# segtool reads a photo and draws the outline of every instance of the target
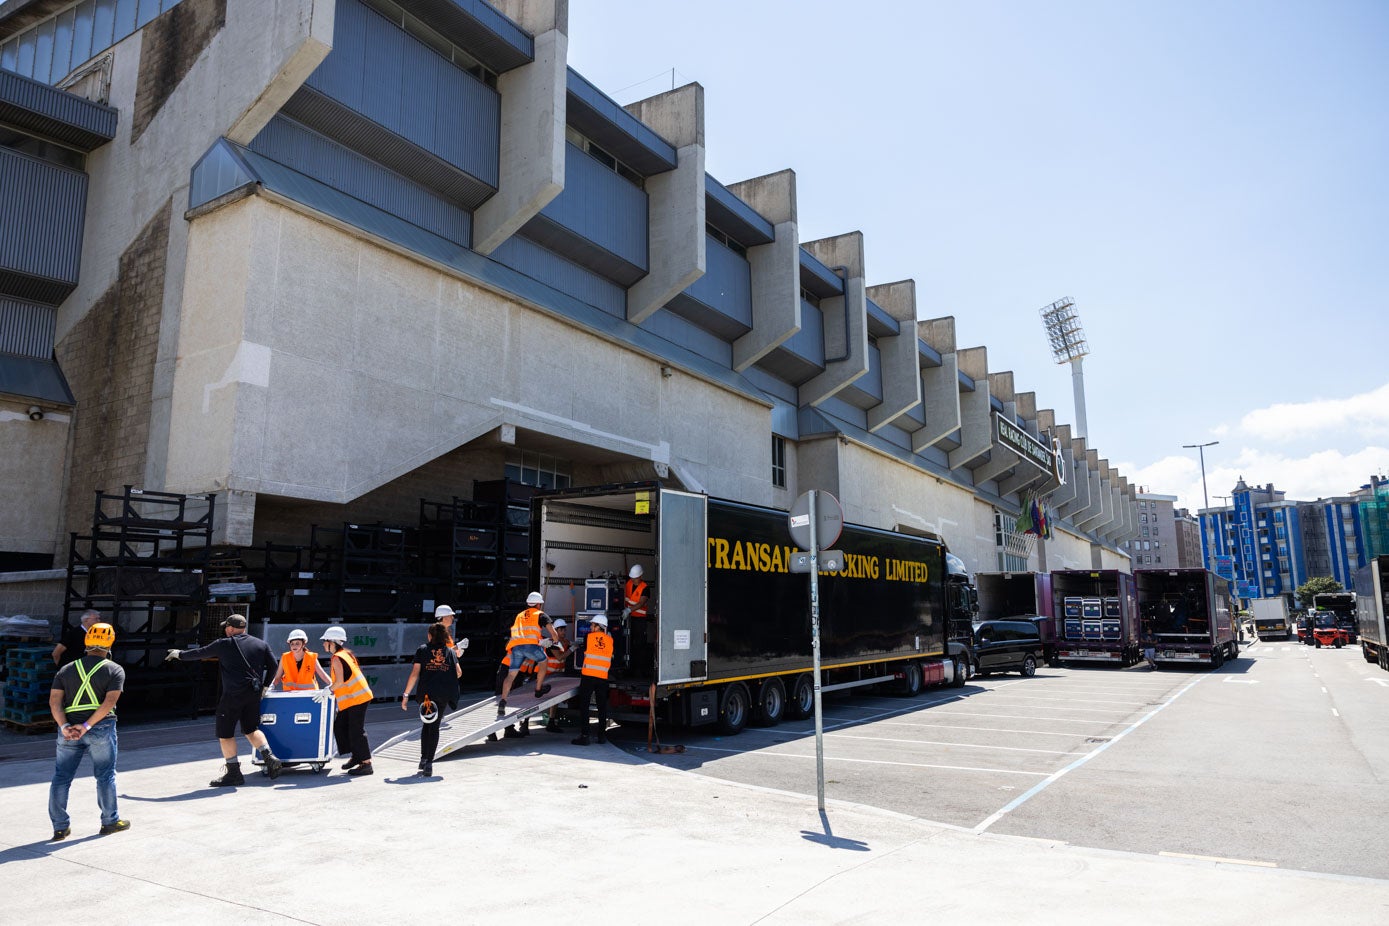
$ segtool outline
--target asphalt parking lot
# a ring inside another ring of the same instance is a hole
[[[974,679],[962,689],[932,688],[915,698],[837,693],[824,699],[826,797],[856,802],[974,830],[987,829],[1007,806],[1036,787],[1081,764],[1139,726],[1206,673],[1165,669],[1156,673],[1138,667],[1125,670],[1093,668],[1041,668],[1033,679],[997,674]],[[736,782],[813,795],[816,790],[814,722],[806,719],[767,728],[748,727],[734,738],[690,730],[671,735],[686,748],[684,754],[648,756],[643,730],[625,729],[612,737],[621,747],[664,765]]]

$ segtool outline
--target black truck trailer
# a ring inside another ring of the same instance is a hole
[[[1160,664],[1206,664],[1216,668],[1239,655],[1234,603],[1230,581],[1202,568],[1137,570],[1134,577],[1140,620],[1141,646],[1154,648],[1154,660]]]
[[[576,641],[584,639],[594,614],[605,613],[618,646],[611,677],[611,714],[618,719],[646,718],[654,697],[658,720],[685,725],[717,724],[725,733],[737,733],[748,722],[766,725],[806,716],[814,709],[809,576],[791,571],[796,553],[785,512],[639,483],[541,492],[532,500],[532,579],[547,596],[546,612],[574,620]],[[822,690],[877,685],[911,696],[931,684],[963,684],[968,672],[969,652],[948,638],[946,547],[940,540],[847,524],[833,548],[844,551],[844,569],[819,575]],[[635,565],[642,565],[651,605],[646,618],[623,615],[622,587]]]

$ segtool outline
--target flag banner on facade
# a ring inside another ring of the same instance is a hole
[[[1046,507],[1038,496],[1029,492],[1021,498],[1020,514],[1015,522],[1016,529],[1022,533],[1031,534],[1047,540],[1051,537],[1050,515]]]
[[[1021,500],[1020,514],[1015,523],[1016,529],[1023,533],[1036,533],[1036,523],[1033,515],[1032,498],[1031,493],[1025,493]]]

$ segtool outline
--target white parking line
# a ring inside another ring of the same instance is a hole
[[[1104,721],[1100,719],[1077,719],[1050,717],[1036,717],[1027,715],[1011,714],[998,714],[969,711],[942,711],[942,716],[965,716],[990,717],[1000,719],[1043,720],[1054,722],[1085,723],[1110,727],[1119,721]]]
[[[883,724],[901,726],[929,728],[937,728],[957,730],[966,730],[1013,733],[1034,735],[1057,736],[1074,738],[1085,734],[1074,731],[1063,732],[1055,731],[1044,731],[970,726],[947,724],[916,723],[901,721],[882,721]]]
[[[1041,698],[1010,693],[1002,696],[1018,700],[1048,702],[1059,702],[1070,703],[1072,699]],[[1122,713],[1127,711],[1114,709],[1075,708],[1063,707],[1056,708],[1042,708],[1050,710],[1068,710],[1078,712],[1087,712]],[[1129,710],[1148,706],[1149,702],[1132,702],[1122,701],[1109,703],[1121,703],[1134,705]],[[1092,699],[1084,699],[1083,703],[1106,703],[1096,701]]]
[[[1127,701],[1118,699],[1100,698],[1072,698],[1040,697],[1009,692],[1005,696],[1030,700],[1062,702],[1093,703],[1108,703],[1113,704],[1120,703],[1138,706],[1146,706],[1151,702],[1145,701]]]
[[[1044,777],[1049,773],[1004,769],[887,761],[837,757],[825,755],[826,761],[832,761],[865,764],[898,766],[947,770],[953,770]],[[729,753],[745,753],[745,750],[698,746],[686,746],[687,751],[709,751]],[[768,755],[792,758],[815,760],[817,756],[792,753],[772,752],[759,752],[759,755]]]
[[[1063,711],[1077,713],[1107,713],[1125,715],[1132,714],[1135,709],[1105,709],[1083,708],[1057,707],[1033,706],[1028,705],[1028,709],[1055,711]],[[1035,701],[1040,699],[1024,697],[1016,697],[1017,700]]]
[[[1048,775],[1044,780],[985,819],[974,830],[975,834],[982,833],[1004,816],[1023,804],[1042,791],[1051,784],[1105,751],[1180,697],[1201,681],[1204,675],[1192,681],[1161,706],[1139,718],[1107,742],[1061,769]]]
[[[863,736],[838,733],[833,736],[838,739],[844,739],[922,745],[951,746],[979,749],[989,749],[1005,751],[1013,751],[1054,755],[1084,755],[1086,751],[1053,750],[965,743]]]

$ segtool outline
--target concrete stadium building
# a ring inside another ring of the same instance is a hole
[[[0,613],[15,613],[14,588],[56,580],[70,533],[90,526],[93,491],[130,485],[178,493],[219,493],[214,543],[225,548],[301,540],[309,523],[414,520],[422,497],[467,496],[475,478],[579,485],[642,480],[783,509],[810,487],[833,491],[851,522],[943,537],[970,569],[1130,568],[1122,543],[1137,536],[1136,488],[1004,370],[991,370],[987,347],[957,344],[953,317],[918,320],[915,282],[870,279],[867,242],[859,232],[801,241],[794,170],[735,182],[705,173],[703,89],[695,83],[622,107],[567,66],[567,4],[561,0],[5,0],[0,3],[0,569],[12,572]],[[1056,534],[1044,544],[1021,543],[1010,528],[1024,493],[1047,493]]]

